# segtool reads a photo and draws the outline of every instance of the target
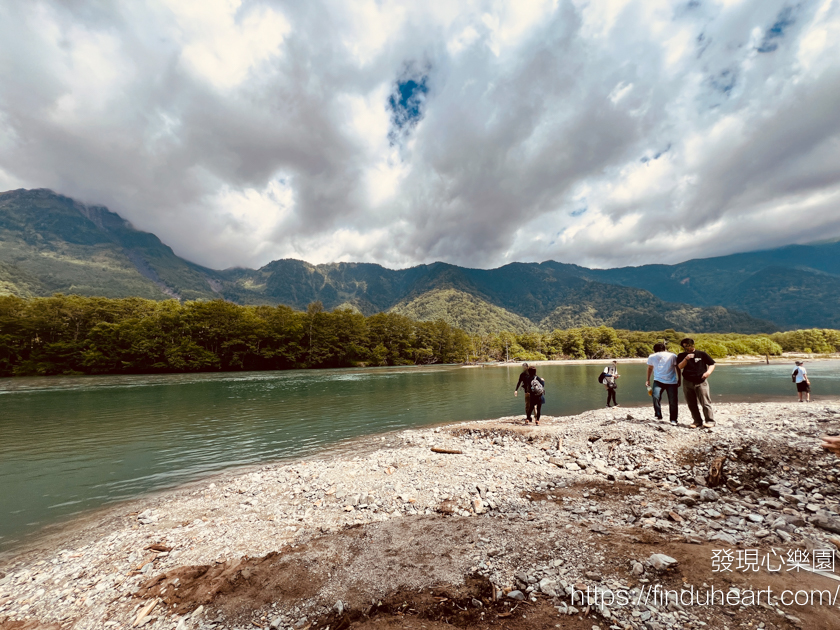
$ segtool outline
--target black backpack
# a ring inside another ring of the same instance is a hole
[[[598,377],[598,382],[602,384],[607,377],[608,376],[605,372],[601,372]]]

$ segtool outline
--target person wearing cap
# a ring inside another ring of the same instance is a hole
[[[715,361],[707,353],[695,349],[695,341],[690,338],[683,338],[680,343],[683,350],[677,357],[677,367],[681,371],[683,383],[683,394],[693,419],[692,428],[704,428],[704,418],[706,429],[715,426],[714,415],[711,400],[708,380],[715,368]],[[703,414],[702,418],[700,412],[702,406]]]
[[[518,391],[520,384],[523,388],[525,400],[526,421],[530,423],[532,421],[531,416],[532,410],[530,402],[530,387],[529,364],[526,362],[522,364],[522,371],[520,375],[514,392],[514,397],[518,396]]]
[[[611,364],[604,368],[602,381],[605,386],[607,393],[607,398],[606,407],[609,408],[611,402],[617,407],[616,393],[617,385],[616,379],[620,376],[617,371],[617,361],[613,360]]]
[[[791,375],[792,379],[796,384],[799,402],[810,402],[810,383],[802,361],[795,361],[796,368],[794,370]]]

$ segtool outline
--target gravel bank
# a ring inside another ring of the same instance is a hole
[[[418,618],[429,628],[460,619],[462,626],[486,627],[508,621],[508,627],[665,628],[742,627],[748,621],[758,627],[836,627],[837,606],[788,606],[774,599],[755,606],[693,606],[613,603],[595,593],[639,593],[654,585],[731,588],[770,587],[777,596],[790,583],[834,590],[839,582],[807,572],[716,572],[711,558],[715,549],[814,552],[836,556],[840,538],[840,460],[818,448],[818,435],[840,432],[840,403],[717,404],[717,428],[698,431],[653,420],[651,408],[600,409],[571,417],[545,417],[539,428],[512,417],[400,433],[380,438],[381,446],[363,455],[268,465],[251,472],[228,475],[121,507],[68,536],[61,545],[30,550],[0,563],[0,628],[148,628],[158,629],[371,627],[372,619],[405,627]],[[724,458],[722,485],[709,489],[709,465]],[[435,453],[432,447],[461,453]]]

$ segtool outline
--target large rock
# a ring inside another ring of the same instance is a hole
[[[654,553],[648,558],[648,562],[654,569],[661,570],[668,569],[674,567],[678,564],[677,560],[664,554]]]
[[[718,501],[720,497],[717,492],[709,488],[702,488],[699,494],[700,499],[707,502],[713,502]]]
[[[792,490],[785,486],[780,484],[768,486],[768,493],[772,496],[776,497],[780,497],[793,494]]]
[[[731,535],[724,532],[719,532],[711,537],[709,540],[714,542],[715,541],[719,541],[733,546],[737,544],[737,540]]]
[[[805,527],[806,523],[805,519],[800,516],[794,515],[786,515],[783,517],[788,524],[795,528],[798,527]]]
[[[811,524],[819,528],[836,534],[840,534],[840,519],[836,518],[819,515],[811,518]]]
[[[558,595],[557,586],[557,581],[549,578],[543,578],[539,583],[539,590],[543,593],[551,597],[555,597]]]

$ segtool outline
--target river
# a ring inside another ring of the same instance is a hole
[[[523,411],[523,398],[511,395],[520,371],[518,366],[475,368],[438,366],[211,374],[0,379],[0,550],[10,550],[33,534],[104,505],[170,487],[233,467],[311,455],[339,445],[369,444],[394,430],[518,414]],[[711,379],[713,398],[721,402],[795,397],[795,389],[790,380],[791,364],[720,366]],[[605,392],[596,380],[602,365],[544,365],[539,372],[546,380],[545,415],[570,415],[605,405]],[[624,406],[648,405],[644,364],[622,364],[617,400]],[[815,398],[840,396],[840,360],[808,364]]]

